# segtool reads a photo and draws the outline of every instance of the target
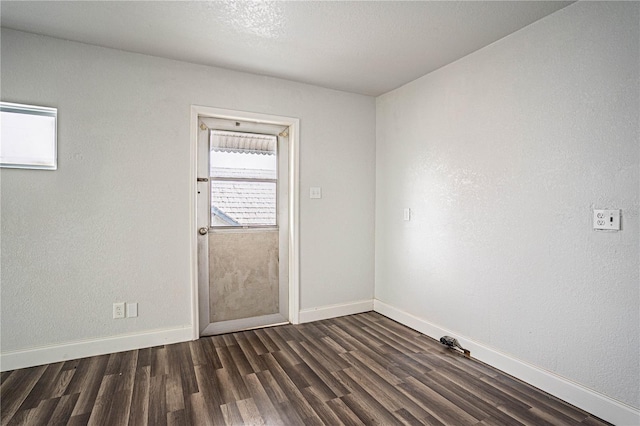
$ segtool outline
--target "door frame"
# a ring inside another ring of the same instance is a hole
[[[296,118],[194,105],[191,108],[190,131],[190,176],[189,187],[190,219],[189,223],[190,239],[190,270],[192,339],[196,340],[200,337],[198,276],[197,199],[198,121],[198,117],[206,117],[280,125],[289,127],[289,163],[288,233],[289,255],[288,261],[289,323],[299,324],[299,210],[299,138],[300,120]]]

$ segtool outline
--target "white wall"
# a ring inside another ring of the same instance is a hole
[[[372,299],[374,275],[374,260],[375,102],[373,98],[275,79],[129,53],[3,29],[1,54],[2,101],[58,107],[58,171],[1,170],[2,352],[15,351],[45,345],[184,326],[190,324],[189,203],[189,142],[191,104],[301,118],[301,309]],[[138,319],[111,320],[112,301],[138,301]],[[324,198],[315,201],[308,198],[309,186],[322,186]]]
[[[639,17],[639,3],[578,2],[460,60],[377,99],[376,298],[401,311],[448,329],[469,341],[482,344],[635,407],[640,407],[639,214]],[[592,208],[622,208],[623,230],[616,233],[592,231]],[[412,221],[403,221],[403,207],[413,209]]]

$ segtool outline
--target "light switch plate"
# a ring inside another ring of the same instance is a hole
[[[409,208],[404,208],[403,215],[404,222],[405,221],[410,221],[411,217],[411,209]]]
[[[126,314],[129,318],[138,316],[138,305],[135,301],[131,303],[127,303],[126,306]]]
[[[593,214],[593,230],[613,230],[617,231],[620,230],[620,209],[608,210],[598,210],[594,209]]]
[[[310,198],[313,199],[318,199],[322,198],[322,192],[321,187],[310,187]]]

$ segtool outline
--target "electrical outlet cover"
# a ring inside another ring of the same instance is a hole
[[[617,231],[620,230],[620,209],[608,210],[598,210],[594,209],[593,214],[593,229],[598,230],[613,230]]]
[[[113,304],[113,318],[116,319],[125,318],[125,303],[123,302],[118,302]]]

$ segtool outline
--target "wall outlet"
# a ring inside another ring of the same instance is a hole
[[[620,230],[620,209],[612,210],[599,210],[593,209],[593,229],[598,230],[613,230],[617,231]]]
[[[135,302],[131,303],[127,303],[126,306],[126,316],[129,318],[138,316],[138,304]]]
[[[113,304],[113,318],[116,319],[125,318],[125,303],[123,302],[118,302]]]

